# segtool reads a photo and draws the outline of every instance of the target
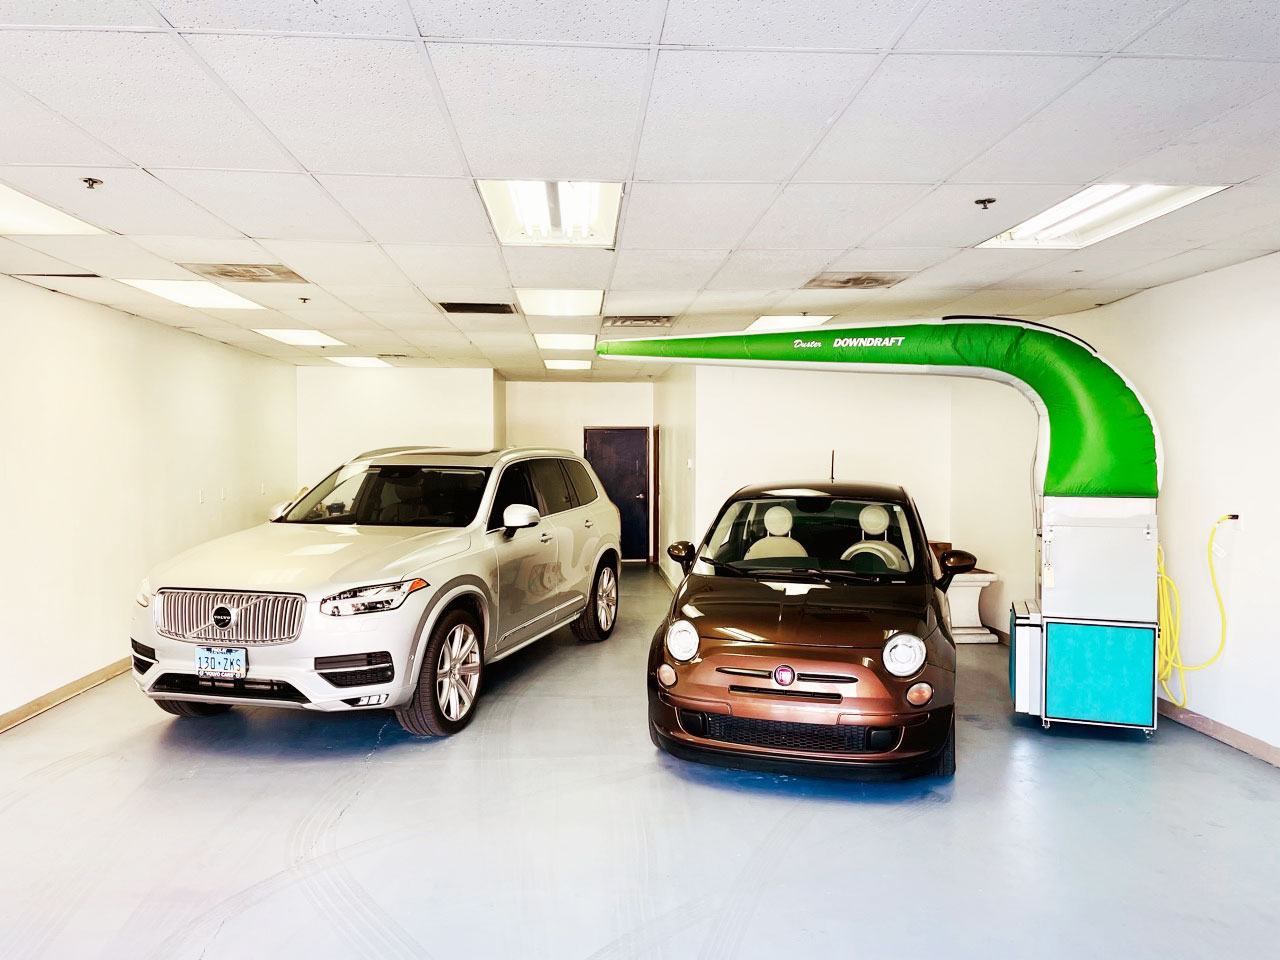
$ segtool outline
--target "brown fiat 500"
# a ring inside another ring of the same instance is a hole
[[[804,482],[743,487],[725,503],[700,547],[681,540],[667,550],[687,573],[652,644],[648,667],[650,731],[655,744],[676,756],[737,766],[822,773],[953,774],[955,769],[954,686],[956,660],[944,593],[952,577],[975,566],[972,554],[951,550],[935,560],[913,501],[901,487],[867,484]]]

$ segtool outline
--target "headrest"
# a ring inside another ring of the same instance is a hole
[[[890,524],[890,514],[884,507],[877,504],[872,504],[864,507],[859,513],[859,524],[863,532],[875,536],[884,533]]]
[[[793,523],[793,516],[787,508],[779,505],[771,507],[764,514],[764,524],[769,534],[773,536],[785,536],[790,533]]]

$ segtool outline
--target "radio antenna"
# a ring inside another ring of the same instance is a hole
[[[835,480],[835,450],[833,449],[831,453],[831,457],[830,478],[833,483]]]

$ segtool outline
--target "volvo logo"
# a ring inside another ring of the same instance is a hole
[[[796,676],[795,669],[788,665],[778,665],[773,672],[773,678],[776,683],[781,686],[788,686],[795,682]]]
[[[212,621],[214,626],[224,630],[230,627],[233,623],[235,618],[233,610],[223,604],[215,607],[212,613]]]

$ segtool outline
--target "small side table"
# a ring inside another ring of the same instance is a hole
[[[989,571],[976,569],[968,573],[960,574],[953,578],[947,593],[950,606],[953,637],[956,643],[997,643],[999,638],[982,624],[979,609],[979,601],[982,590],[990,584],[998,581],[1000,577]]]

